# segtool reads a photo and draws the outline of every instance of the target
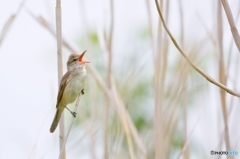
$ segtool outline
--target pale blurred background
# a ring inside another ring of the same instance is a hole
[[[108,79],[108,71],[109,51],[106,46],[111,45],[112,63],[111,73],[112,81],[112,90],[116,85],[116,91],[125,109],[137,131],[137,135],[146,151],[145,155],[141,152],[139,144],[134,136],[130,134],[131,146],[125,133],[124,124],[114,103],[107,97],[90,72],[85,90],[85,95],[81,97],[81,101],[73,127],[66,145],[67,158],[72,159],[79,158],[90,159],[113,158],[121,159],[133,158],[129,152],[132,147],[135,158],[156,158],[156,145],[155,141],[159,141],[154,134],[160,132],[163,139],[159,150],[164,158],[169,159],[179,158],[186,159],[219,158],[228,158],[224,156],[211,156],[210,151],[239,151],[240,130],[239,125],[240,115],[239,98],[228,94],[220,97],[220,89],[208,81],[189,66],[179,53],[162,28],[158,28],[159,18],[154,1],[142,0],[113,0],[113,14],[111,14],[111,0],[78,0],[66,1],[62,0],[62,29],[63,37],[79,55],[83,50],[88,50],[85,58],[91,61],[90,65],[95,68],[106,86],[110,83]],[[55,32],[55,1],[20,0],[0,1],[0,35],[4,32],[3,28],[12,15],[17,14],[0,44],[0,159],[49,159],[58,158],[59,152],[58,129],[52,134],[48,131],[55,112],[55,106],[58,88],[57,67],[56,39],[38,20],[39,16],[43,17]],[[239,52],[233,40],[229,25],[224,11],[222,9],[222,32],[216,32],[219,25],[217,21],[219,5],[220,1],[198,0],[163,0],[163,14],[167,21],[168,26],[176,40],[194,63],[217,81],[219,81],[220,65],[224,67],[227,86],[236,92],[240,92],[239,81]],[[236,26],[240,26],[239,18],[240,4],[239,0],[229,0]],[[226,149],[226,134],[224,130],[223,105],[226,105],[227,122],[228,126],[230,149]],[[63,72],[66,73],[66,62],[71,51],[63,46]],[[65,114],[66,131],[68,128],[71,116],[66,109]],[[224,65],[219,63],[219,57],[222,48]],[[157,130],[153,127],[162,123],[161,129]],[[109,40],[112,25],[113,23],[112,41]],[[159,115],[162,121],[153,121]],[[160,108],[161,115],[156,113],[156,109]],[[157,41],[158,32],[161,40]],[[73,110],[74,105],[68,107]],[[32,15],[38,17],[33,19]],[[107,122],[107,127],[103,125]],[[240,158],[238,154],[235,158]],[[161,76],[157,77],[160,72]]]

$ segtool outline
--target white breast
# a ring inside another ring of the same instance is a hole
[[[64,95],[62,96],[68,96],[67,100],[65,101],[65,105],[66,105],[75,101],[80,92],[84,89],[86,77],[87,77],[87,73],[85,67],[84,69],[80,69],[80,67],[78,70],[74,70],[71,75],[70,81],[68,81],[68,83],[64,91]]]

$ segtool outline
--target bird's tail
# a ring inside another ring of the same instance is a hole
[[[59,105],[56,112],[56,113],[51,126],[50,128],[50,132],[53,133],[55,130],[61,117],[61,115],[64,109],[64,106],[62,109]]]

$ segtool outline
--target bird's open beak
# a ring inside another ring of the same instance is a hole
[[[79,57],[78,59],[81,64],[90,63],[89,61],[83,61],[83,57],[87,50],[85,50]]]

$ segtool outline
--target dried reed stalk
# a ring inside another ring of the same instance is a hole
[[[155,157],[156,159],[161,158],[166,158],[167,150],[168,152],[169,147],[166,146],[166,140],[167,142],[166,135],[169,134],[164,132],[165,126],[164,122],[165,120],[164,113],[163,108],[164,110],[164,101],[166,72],[168,64],[169,42],[167,39],[167,34],[163,34],[163,31],[162,26],[160,21],[159,19],[158,28],[158,36],[157,43],[156,56],[154,70],[154,88],[155,100],[154,127],[154,139]],[[166,1],[166,6],[165,10],[166,14],[166,20],[168,20],[169,10],[169,1]],[[162,3],[160,4],[163,4],[163,0]]]
[[[112,75],[112,55],[113,57],[112,48],[112,40],[113,36],[114,22],[114,4],[113,0],[110,0],[110,26],[109,35],[105,41],[106,49],[108,56],[107,76],[107,85],[109,90],[111,90],[112,84],[112,79],[111,81]],[[108,159],[109,158],[108,153],[108,136],[109,112],[110,101],[108,97],[106,100],[106,104],[104,108],[104,112],[103,127],[104,131],[103,136],[104,142],[103,140],[104,150],[103,157],[104,159]]]
[[[226,15],[230,26],[233,38],[236,45],[239,51],[240,51],[240,38],[237,27],[236,27],[232,13],[229,5],[227,0],[221,0],[223,8],[224,8],[225,12]]]
[[[27,0],[22,0],[22,1],[19,5],[17,10],[15,14],[11,15],[5,24],[1,32],[0,39],[0,47],[3,41],[10,29],[14,21],[24,6],[26,1]]]
[[[56,13],[56,29],[57,47],[57,55],[58,73],[58,85],[60,85],[61,79],[63,75],[62,55],[62,25],[61,8],[61,0],[56,0],[56,5],[55,9]],[[65,139],[65,135],[64,128],[65,130],[64,121],[64,113],[62,113],[59,123],[59,127],[60,133],[59,137],[60,145],[60,155],[59,159],[66,159],[66,152],[64,144]]]
[[[224,61],[223,48],[223,30],[222,13],[221,2],[218,2],[217,13],[216,15],[217,19],[217,34],[218,44],[219,60],[219,78],[220,82],[226,85],[227,81]],[[224,90],[220,89],[220,98],[222,109],[224,124],[224,138],[226,146],[226,149],[229,150],[231,149],[230,146],[229,130],[228,125],[228,113],[226,99],[226,93]],[[226,157],[229,158],[229,156]]]

